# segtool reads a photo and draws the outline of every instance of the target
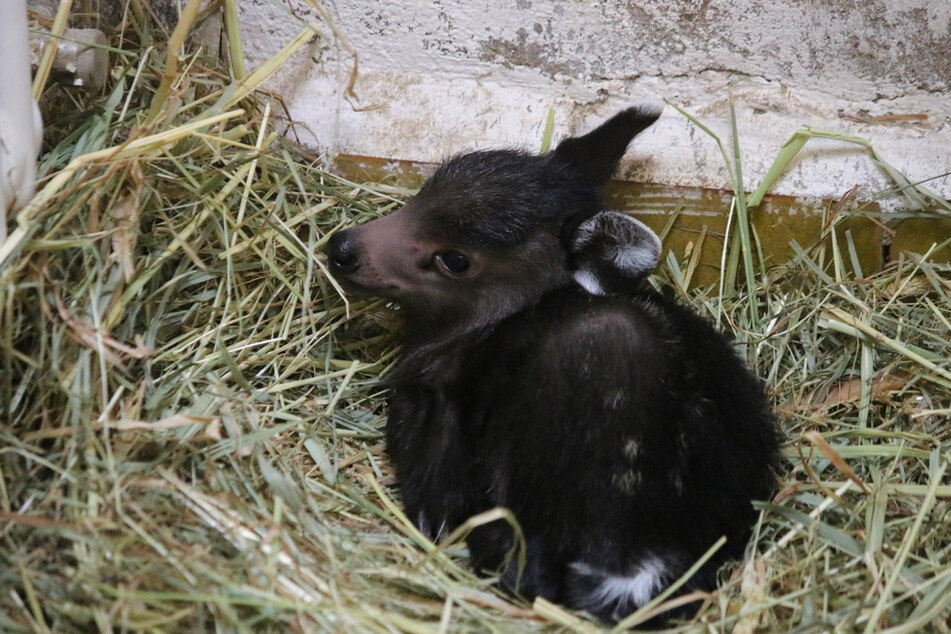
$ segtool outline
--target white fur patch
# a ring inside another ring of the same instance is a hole
[[[623,493],[630,496],[634,494],[640,486],[642,478],[640,472],[633,469],[614,474],[611,479],[612,484]]]
[[[626,441],[622,450],[625,457],[632,461],[638,457],[639,451],[639,445],[637,441],[632,438],[626,439]]]
[[[573,273],[574,280],[588,292],[594,295],[604,295],[605,293],[597,276],[589,270],[583,269],[579,269]]]
[[[664,579],[667,569],[664,562],[660,558],[653,557],[643,560],[633,575],[613,575],[579,562],[572,563],[571,568],[578,574],[602,579],[586,598],[586,602],[603,608],[609,608],[613,605],[640,607],[649,601],[664,585]]]

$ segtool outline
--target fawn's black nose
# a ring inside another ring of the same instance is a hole
[[[332,272],[336,273],[347,274],[353,273],[360,267],[357,251],[357,245],[355,240],[351,231],[346,230],[335,233],[329,240],[324,250],[327,255],[330,266]]]

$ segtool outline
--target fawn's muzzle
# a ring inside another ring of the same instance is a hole
[[[354,273],[360,268],[357,243],[352,231],[344,230],[336,233],[330,238],[324,249],[332,273],[347,275]]]

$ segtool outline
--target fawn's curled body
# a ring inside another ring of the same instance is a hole
[[[386,381],[392,390],[387,428],[388,449],[395,463],[407,513],[430,537],[443,536],[475,514],[500,506],[511,510],[524,538],[524,567],[519,565],[520,542],[509,522],[498,521],[475,528],[466,539],[476,569],[498,573],[508,589],[528,598],[540,595],[611,622],[631,612],[676,580],[723,535],[727,544],[680,590],[714,589],[718,565],[742,554],[755,516],[751,501],[770,496],[779,439],[761,386],[711,324],[639,281],[650,273],[660,254],[660,242],[647,227],[604,207],[598,190],[614,170],[630,139],[657,118],[657,111],[632,109],[621,113],[589,134],[564,141],[551,153],[541,157],[510,151],[464,154],[444,164],[407,206],[392,215],[335,235],[326,249],[334,275],[351,291],[397,300],[407,315],[403,357]]]

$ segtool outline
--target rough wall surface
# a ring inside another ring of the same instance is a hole
[[[555,110],[556,138],[583,129],[618,109],[645,99],[664,99],[684,107],[729,143],[729,103],[735,103],[747,182],[754,185],[763,176],[781,146],[802,124],[870,139],[878,152],[914,180],[925,180],[943,195],[951,196],[951,148],[951,3],[926,0],[795,0],[783,3],[765,0],[628,1],[504,0],[396,0],[386,3],[357,0],[324,5],[358,54],[360,71],[353,98],[344,94],[351,59],[328,35],[281,85],[294,117],[308,125],[317,144],[328,152],[433,161],[467,148],[504,145],[538,148],[549,108]],[[722,156],[714,141],[670,106],[661,120],[631,151],[625,176],[664,184],[721,188],[730,187]],[[776,189],[777,193],[835,197],[859,183],[871,191],[888,186],[880,171],[859,146],[833,141],[812,141]],[[265,0],[240,0],[250,57],[261,60],[300,26],[281,4]]]
[[[867,138],[884,159],[946,197],[951,197],[951,41],[951,0],[523,0],[322,0],[335,29],[323,25],[317,42],[286,65],[271,86],[284,97],[301,138],[332,156],[339,153],[433,162],[464,149],[497,146],[540,147],[548,110],[554,110],[556,139],[583,130],[619,109],[649,98],[679,105],[708,126],[730,148],[730,102],[735,105],[747,190],[758,184],[784,142],[802,125]],[[675,186],[730,188],[723,158],[713,139],[669,105],[660,121],[636,143],[623,167],[628,178]],[[859,184],[872,193],[889,184],[861,147],[838,141],[813,140],[773,191],[798,196],[837,197]],[[245,50],[250,67],[266,59],[318,16],[307,0],[238,0]],[[346,91],[354,58],[355,51],[360,69],[351,95]],[[167,4],[174,13],[174,0],[152,0],[155,5]]]
[[[664,99],[683,107],[730,143],[729,103],[735,104],[747,184],[754,185],[764,175],[780,147],[801,124],[867,138],[888,162],[951,197],[951,142],[951,3],[926,0],[791,0],[600,1],[534,0],[394,0],[388,3],[354,0],[328,3],[324,6],[360,58],[354,97],[344,94],[352,58],[328,34],[280,85],[295,118],[307,124],[317,144],[328,152],[435,161],[462,149],[500,145],[539,148],[548,110],[555,109],[556,138],[581,130],[618,109],[645,99]],[[729,188],[722,156],[714,141],[670,106],[661,121],[636,144],[626,164],[626,177],[671,185]],[[836,141],[812,141],[774,191],[785,194],[836,197],[858,184],[869,190],[888,187],[879,169],[858,146]],[[279,3],[262,0],[240,0],[246,41],[251,59],[260,61],[299,28],[298,19]]]

